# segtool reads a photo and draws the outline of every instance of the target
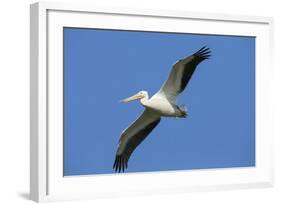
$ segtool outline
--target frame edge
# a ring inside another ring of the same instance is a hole
[[[46,117],[47,109],[47,104],[46,100],[47,98],[46,59],[46,24],[47,26],[46,17],[46,7],[42,3],[38,2],[30,5],[30,192],[29,199],[37,202],[42,201],[48,195],[47,170],[47,156],[46,141],[47,135],[46,131],[47,121]]]
[[[39,4],[35,3],[30,5],[30,195],[30,199],[39,202],[39,180],[38,157],[38,101],[38,41],[39,37],[38,33],[39,23],[38,19],[39,15]]]
[[[103,6],[100,4],[96,4],[88,2],[79,3],[75,2],[69,2],[63,1],[57,2],[47,1],[40,1],[39,4],[50,10],[70,11],[75,12],[85,12],[102,13],[122,15],[133,15],[148,16],[172,18],[185,18],[207,20],[229,21],[244,22],[257,23],[268,24],[272,22],[272,17],[267,16],[263,16],[240,14],[227,13],[213,12],[208,12],[185,10],[164,10],[151,9],[143,7],[137,9],[133,7],[117,7]]]

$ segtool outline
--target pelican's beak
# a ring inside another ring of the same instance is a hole
[[[135,95],[134,95],[130,97],[124,99],[119,102],[128,102],[134,100],[140,99],[144,97],[143,95],[137,94]]]

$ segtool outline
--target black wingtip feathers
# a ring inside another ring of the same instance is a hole
[[[211,56],[211,50],[207,47],[205,46],[203,47],[195,53],[194,52],[194,56],[200,58],[202,60],[209,59]]]
[[[114,162],[113,167],[113,168],[115,171],[116,172],[121,173],[119,172],[124,172],[125,170],[126,168],[127,170],[128,164],[128,158],[127,160],[126,156],[118,155],[117,154]]]

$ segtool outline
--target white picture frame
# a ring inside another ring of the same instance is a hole
[[[82,4],[40,2],[31,5],[30,16],[30,75],[31,79],[30,88],[31,95],[30,100],[31,113],[30,142],[30,198],[36,202],[46,201],[79,199],[150,194],[229,189],[259,187],[269,187],[273,185],[273,153],[272,114],[267,109],[270,99],[269,91],[271,84],[272,71],[273,19],[269,17],[248,16],[174,11],[165,11],[117,8],[98,8],[94,5]],[[179,171],[109,175],[63,177],[62,150],[63,137],[62,128],[62,99],[63,89],[62,85],[63,63],[62,59],[63,53],[62,44],[63,38],[62,31],[63,27],[75,27],[113,29],[140,30],[170,32],[177,32],[247,36],[256,36],[256,166],[252,168],[237,168]]]

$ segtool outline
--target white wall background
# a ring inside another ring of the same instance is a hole
[[[29,4],[36,1],[24,0],[7,0],[0,3],[0,23],[1,27],[0,38],[0,168],[0,204],[33,204],[28,200],[29,184]],[[97,5],[142,8],[177,10],[217,12],[222,13],[254,15],[273,16],[275,21],[275,72],[274,76],[275,82],[275,95],[273,104],[275,111],[275,174],[276,183],[275,188],[243,190],[183,194],[160,196],[152,196],[89,201],[77,202],[65,202],[68,204],[76,204],[80,203],[85,204],[145,204],[149,203],[158,204],[231,204],[281,204],[281,180],[280,176],[281,170],[280,134],[281,114],[279,106],[281,105],[280,91],[281,77],[280,58],[281,14],[278,0],[262,0],[258,1],[242,0],[209,0],[204,1],[200,0],[138,0],[99,0],[93,0]]]

